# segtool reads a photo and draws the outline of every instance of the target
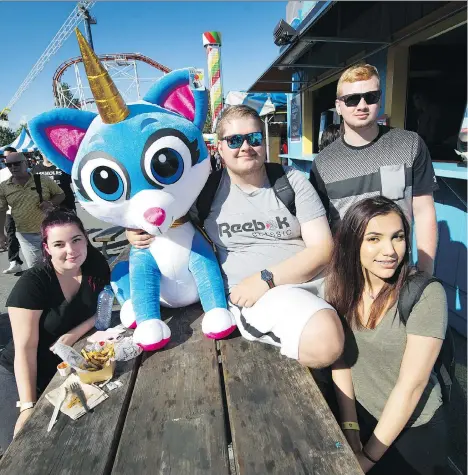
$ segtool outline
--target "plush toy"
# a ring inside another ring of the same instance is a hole
[[[146,351],[162,348],[170,340],[170,328],[161,320],[160,306],[181,307],[200,301],[205,312],[201,329],[209,338],[223,338],[235,330],[235,319],[228,310],[220,269],[211,246],[189,220],[187,213],[205,184],[210,172],[210,162],[202,134],[207,111],[207,92],[193,83],[193,70],[186,69],[170,72],[154,84],[141,102],[126,105],[106,71],[79,31],[76,31],[89,82],[99,113],[70,109],[56,109],[38,116],[28,123],[31,135],[41,152],[58,167],[71,175],[76,195],[82,207],[98,219],[128,228],[140,228],[156,237],[148,250],[131,249],[129,262],[117,264],[112,273],[113,290],[122,306],[120,319],[127,327],[135,328],[134,341]]]

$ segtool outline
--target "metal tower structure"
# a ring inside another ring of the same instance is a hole
[[[169,73],[171,69],[139,53],[99,54],[99,59],[107,70],[126,103],[136,102],[141,99],[140,86],[142,82],[154,82],[158,77],[141,78],[138,72],[138,63],[146,64],[164,74]],[[84,110],[96,110],[93,97],[87,81],[86,75],[82,69],[83,60],[81,56],[64,61],[57,69],[53,78],[53,91],[56,107],[63,107],[78,108]],[[64,76],[68,69],[73,69],[74,77],[74,85],[71,84],[73,79],[72,75]],[[67,87],[63,88],[65,83]]]
[[[14,105],[19,99],[25,90],[27,89],[37,76],[43,69],[45,65],[60,48],[73,31],[76,26],[82,21],[86,19],[88,14],[88,10],[93,7],[97,0],[80,0],[77,5],[71,13],[50,43],[44,52],[33,67],[21,85],[2,112],[9,112]]]

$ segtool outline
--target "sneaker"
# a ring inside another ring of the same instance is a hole
[[[22,265],[17,262],[13,261],[15,262],[10,262],[9,268],[3,271],[3,274],[13,274],[17,273],[22,272]]]

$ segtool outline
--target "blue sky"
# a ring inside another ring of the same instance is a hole
[[[270,64],[278,54],[278,49],[273,42],[273,30],[278,21],[286,16],[286,1],[214,2],[126,2],[97,2],[90,12],[97,20],[98,24],[92,26],[94,45],[97,53],[139,52],[172,69],[192,66],[207,69],[206,55],[202,43],[202,32],[207,31],[220,31],[222,35],[222,61],[224,94],[231,90],[246,90]],[[26,2],[0,1],[0,17],[2,21],[2,65],[0,77],[0,110],[5,107],[44,50],[75,6],[77,2]],[[11,125],[15,127],[21,122],[53,107],[52,78],[57,67],[66,60],[80,54],[74,33],[49,62],[13,108],[10,117]],[[158,73],[154,69],[144,66],[138,66],[142,77],[157,77]],[[70,68],[63,78],[74,84],[74,75]],[[149,86],[143,83],[143,92]]]

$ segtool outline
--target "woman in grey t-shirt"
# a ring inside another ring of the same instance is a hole
[[[341,426],[365,473],[378,474],[437,474],[445,465],[447,456],[445,419],[443,414],[441,390],[433,369],[444,339],[447,325],[447,306],[445,292],[440,282],[432,282],[425,289],[405,324],[398,312],[397,304],[400,291],[412,272],[409,263],[410,228],[402,210],[393,201],[383,197],[365,199],[353,206],[346,214],[335,237],[335,248],[326,287],[326,299],[346,321],[348,329],[344,356],[331,368],[340,412]]]

